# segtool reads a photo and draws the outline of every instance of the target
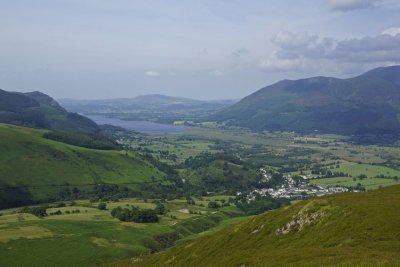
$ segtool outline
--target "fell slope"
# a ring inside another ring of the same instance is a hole
[[[54,199],[61,190],[74,187],[88,191],[92,190],[94,185],[104,183],[121,185],[136,189],[138,184],[153,181],[159,181],[165,175],[148,162],[131,153],[113,150],[96,150],[71,145],[43,138],[43,134],[49,131],[22,127],[0,123],[0,196],[0,208],[7,200],[6,194],[13,196],[20,194],[20,200],[27,198],[31,201]]]
[[[400,134],[400,66],[391,66],[393,67],[378,68],[356,77],[348,79],[341,79],[326,77],[316,77],[298,80],[284,80],[261,89],[243,99],[239,102],[213,115],[213,119],[232,125],[246,127],[258,130],[290,131],[303,132],[312,132],[316,130],[327,133],[352,134]]]
[[[53,129],[68,131],[77,131],[95,133],[99,131],[99,127],[96,123],[89,119],[76,113],[69,113],[57,103],[54,99],[47,95],[40,92],[31,92],[27,93],[11,92],[5,91],[0,89],[0,122],[31,127]]]
[[[111,266],[134,266],[138,267],[153,266],[244,266],[248,267],[259,266],[400,266],[400,186],[393,186],[382,189],[365,193],[346,193],[322,197],[300,202],[292,206],[276,210],[253,218],[240,224],[230,226],[213,235],[203,238],[188,245],[175,248],[162,253],[118,263]]]

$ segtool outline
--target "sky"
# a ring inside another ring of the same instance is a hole
[[[282,79],[296,79],[320,75],[345,78],[355,76],[376,67],[400,64],[400,0],[190,0],[0,0],[0,88],[10,91],[41,91],[57,98],[97,99],[129,97],[147,94],[161,94],[199,99],[239,99],[259,89]]]

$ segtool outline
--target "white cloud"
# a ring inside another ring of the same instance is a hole
[[[303,68],[302,64],[303,65],[301,60],[297,59],[283,59],[279,58],[275,55],[271,57],[270,58],[261,60],[259,65],[263,70],[272,71],[284,72],[289,71],[301,71]]]
[[[146,70],[145,75],[152,77],[155,77],[160,76],[160,73],[156,71],[147,71]]]
[[[222,76],[223,74],[223,72],[218,69],[214,70],[212,73],[212,75],[217,76]]]
[[[307,33],[293,33],[287,32],[279,33],[272,41],[277,46],[277,50],[261,61],[260,68],[270,71],[292,71],[315,72],[324,69],[328,72],[331,70],[337,71],[339,65],[341,69],[353,69],[357,67],[361,69],[392,64],[400,64],[400,34],[398,34],[398,28],[391,28],[376,36],[370,37],[356,38],[340,40],[332,38],[322,38],[317,35],[311,35]]]
[[[328,5],[329,9],[336,11],[349,11],[358,9],[369,8],[378,6],[381,1],[382,0],[328,0]]]
[[[400,27],[392,27],[390,28],[389,28],[383,31],[382,34],[386,34],[388,35],[395,36],[400,34]]]

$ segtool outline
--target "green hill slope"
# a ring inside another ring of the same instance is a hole
[[[400,186],[394,186],[366,193],[346,193],[322,197],[300,202],[292,206],[276,210],[253,218],[240,224],[228,227],[216,233],[185,246],[178,247],[165,252],[116,264],[112,266],[172,266],[176,267],[183,266],[301,266],[400,266]]]
[[[360,76],[348,79],[341,79],[325,77],[316,77],[298,80],[284,80],[261,89],[222,111],[215,114],[212,119],[234,125],[246,127],[258,130],[269,130],[307,132],[312,132],[316,130],[327,133],[352,134],[368,133],[377,134],[400,133],[400,84],[399,80],[400,74],[400,66],[374,69]]]
[[[33,201],[40,201],[56,199],[61,191],[76,188],[86,191],[92,191],[95,184],[116,184],[140,191],[140,184],[161,182],[165,175],[148,162],[131,153],[113,150],[95,150],[71,145],[43,138],[43,134],[49,131],[27,128],[0,123],[0,207],[10,206],[10,202],[17,201],[12,206],[29,203]]]

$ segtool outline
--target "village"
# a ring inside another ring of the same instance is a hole
[[[283,175],[283,180],[282,184],[278,187],[272,188],[266,188],[256,189],[248,194],[247,199],[250,201],[255,199],[257,195],[262,196],[270,196],[273,198],[284,198],[293,200],[297,200],[304,199],[312,197],[328,195],[337,193],[350,192],[360,192],[360,190],[352,189],[345,187],[341,187],[337,186],[333,187],[324,187],[319,185],[311,184],[309,176],[301,175],[299,176],[303,179],[299,180],[293,179],[293,175],[288,174]],[[262,178],[259,182],[267,182],[271,179],[271,175],[267,173],[266,169],[260,168]],[[242,193],[238,192],[238,196]]]

